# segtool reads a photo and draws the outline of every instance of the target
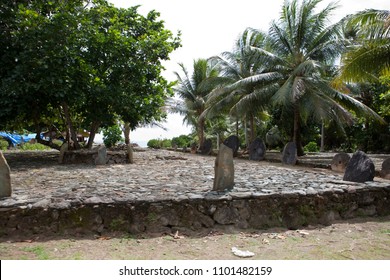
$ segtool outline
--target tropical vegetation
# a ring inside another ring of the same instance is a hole
[[[390,11],[378,11],[370,10],[346,17],[337,23],[329,24],[329,18],[338,6],[334,2],[319,10],[320,0],[293,0],[284,2],[279,18],[271,23],[269,30],[265,32],[249,28],[237,39],[235,50],[207,59],[208,65],[216,71],[214,78],[202,80],[202,94],[202,109],[196,114],[187,114],[195,124],[201,120],[206,125],[208,119],[225,116],[226,127],[231,127],[235,121],[236,131],[244,129],[246,134],[249,129],[251,142],[256,136],[264,137],[270,129],[277,129],[285,142],[292,141],[297,145],[298,155],[304,155],[304,145],[309,150],[316,150],[316,143],[321,142],[321,151],[325,145],[331,149],[336,148],[390,151],[390,133],[387,121],[388,104],[379,106],[379,100],[388,102],[388,87],[390,38],[389,39]],[[178,86],[174,89],[183,99],[183,105],[187,105],[187,96],[183,95],[183,88],[188,88],[188,79],[178,79]],[[211,125],[202,128],[207,132],[211,132]],[[191,106],[184,106],[181,111],[185,112]],[[369,140],[372,135],[379,135],[375,139]],[[341,67],[336,66],[341,57]],[[357,84],[363,81],[367,84]],[[186,70],[186,77],[190,76]]]
[[[179,34],[175,36],[165,28],[156,11],[151,11],[145,17],[139,14],[136,7],[121,10],[104,0],[85,0],[67,1],[58,0],[46,1],[41,0],[33,1],[22,1],[2,1],[0,5],[0,123],[0,130],[12,131],[26,129],[36,132],[38,142],[58,149],[51,139],[65,133],[64,138],[77,150],[80,146],[78,134],[89,132],[87,147],[91,147],[96,133],[102,128],[108,128],[123,120],[131,130],[142,124],[163,120],[167,114],[161,109],[166,99],[172,95],[172,84],[162,77],[162,61],[169,59],[170,53],[180,46]],[[47,142],[40,135],[47,130],[51,137]]]

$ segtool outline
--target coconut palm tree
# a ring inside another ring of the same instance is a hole
[[[365,114],[380,119],[378,115],[366,106],[351,97],[332,88],[329,81],[329,75],[332,71],[335,60],[343,50],[344,46],[342,31],[339,24],[328,25],[328,18],[337,6],[332,3],[320,10],[316,8],[322,0],[303,0],[299,5],[297,0],[284,3],[280,17],[277,21],[272,21],[268,35],[268,43],[273,51],[270,55],[277,64],[283,77],[279,82],[280,86],[271,99],[274,105],[282,107],[285,112],[290,115],[293,120],[292,139],[296,144],[298,149],[298,155],[303,155],[301,136],[301,126],[310,117],[314,117],[320,123],[325,120],[333,119],[340,123],[352,123],[353,115],[346,109],[352,109],[358,114]],[[257,49],[264,55],[269,54],[268,50]]]
[[[233,51],[223,53],[219,56],[210,58],[217,62],[220,69],[221,74],[225,79],[219,81],[223,82],[211,92],[208,98],[207,108],[204,114],[209,117],[222,112],[228,113],[237,119],[243,119],[245,122],[250,121],[250,141],[253,141],[255,137],[255,118],[263,115],[262,113],[266,107],[268,101],[277,87],[277,82],[282,76],[276,71],[271,72],[270,63],[265,58],[269,60],[269,57],[262,56],[257,52],[253,50],[254,47],[258,48],[262,47],[265,48],[266,36],[264,33],[247,28],[240,36],[237,40]]]
[[[378,76],[386,72],[390,71],[390,10],[366,10],[356,14],[345,17],[341,22],[349,34],[353,34],[353,40],[347,52],[342,56],[341,79],[347,82],[357,82],[378,81]]]
[[[204,112],[208,94],[212,91],[216,84],[218,79],[218,71],[214,64],[205,59],[199,59],[194,61],[192,74],[190,75],[186,68],[183,64],[179,64],[183,73],[181,74],[175,72],[178,82],[177,86],[174,89],[175,94],[182,99],[171,101],[171,112],[178,113],[184,116],[184,122],[194,127],[197,133],[199,140],[199,146],[202,147],[204,139],[204,133],[206,120],[202,113]]]

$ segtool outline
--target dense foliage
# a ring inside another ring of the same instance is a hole
[[[278,142],[294,141],[298,148],[298,155],[303,155],[305,146],[306,151],[333,149],[374,151],[386,152],[390,151],[389,111],[389,84],[388,74],[390,70],[389,56],[390,12],[369,10],[349,16],[334,24],[329,24],[330,15],[338,8],[334,2],[320,9],[321,0],[291,0],[284,3],[279,17],[271,23],[268,32],[248,28],[240,35],[233,50],[207,60],[208,68],[214,70],[213,79],[207,78],[196,84],[182,64],[186,79],[178,75],[178,86],[174,89],[183,99],[180,109],[191,121],[197,132],[202,130],[207,137],[217,136],[217,142],[232,133],[245,138],[246,145],[256,137],[267,138],[272,130],[278,128]],[[188,96],[192,92],[202,104],[201,110],[195,110]],[[224,133],[214,130],[216,117],[220,127],[225,127]],[[194,77],[201,77],[197,74],[197,65],[194,63]],[[342,68],[335,65],[341,56]],[[198,132],[198,140],[201,144],[203,135]],[[280,147],[280,143],[272,144]]]
[[[145,17],[138,14],[137,7],[126,9],[118,9],[103,0],[83,1],[62,1],[58,0],[46,1],[40,0],[32,0],[0,2],[0,108],[0,130],[15,130],[19,128],[29,128],[37,132],[38,139],[41,131],[49,129],[55,134],[66,131],[66,140],[72,143],[75,148],[79,147],[77,135],[79,131],[88,130],[90,134],[88,146],[91,146],[96,132],[102,127],[110,127],[119,119],[124,121],[133,129],[139,125],[163,119],[165,114],[161,109],[167,97],[171,95],[171,85],[161,75],[162,68],[161,61],[169,59],[169,54],[180,45],[179,37],[174,37],[172,33],[164,28],[163,22],[158,20],[159,13],[152,11]],[[40,138],[40,143],[46,143]]]

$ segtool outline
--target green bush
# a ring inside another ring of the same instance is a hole
[[[7,149],[9,145],[7,141],[3,139],[0,139],[0,150],[4,150],[3,151],[7,150]]]
[[[181,148],[185,147],[189,147],[191,144],[192,138],[190,136],[186,135],[179,135],[181,136],[172,138],[172,146],[176,145],[177,147]]]
[[[148,141],[147,146],[150,148],[158,149],[163,148],[168,148],[172,146],[172,141],[169,139],[152,139]]]
[[[33,144],[31,143],[25,143],[20,146],[20,149],[24,151],[39,150],[50,150],[51,148],[42,144],[38,143]]]
[[[148,141],[147,146],[150,148],[158,149],[161,148],[160,143],[161,142],[157,139],[152,139]]]
[[[305,151],[308,152],[319,152],[320,149],[319,148],[316,142],[312,141],[313,142],[309,142],[304,148]]]
[[[119,141],[123,141],[122,135],[122,131],[120,127],[118,125],[114,125],[114,126],[109,127],[102,130],[103,132],[103,141],[106,147],[109,148],[115,146]]]

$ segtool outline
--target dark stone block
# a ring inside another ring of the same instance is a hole
[[[212,143],[211,139],[206,139],[204,142],[202,147],[201,148],[201,154],[206,155],[210,155],[212,151]]]
[[[370,158],[362,151],[357,151],[359,152],[354,153],[346,168],[346,170],[343,179],[344,181],[359,182],[364,183],[362,182],[373,181],[375,174],[375,168],[374,164]]]
[[[234,185],[234,170],[233,153],[232,149],[228,147],[223,144],[221,144],[218,154],[215,161],[215,175],[213,189],[215,191],[220,191],[231,190]]]
[[[294,165],[297,163],[297,158],[298,160],[297,153],[297,148],[295,143],[293,142],[288,142],[284,148],[282,156],[282,162],[283,164]]]
[[[233,151],[233,156],[236,157],[237,157],[237,155],[240,144],[239,138],[235,135],[230,135],[223,143],[224,145],[232,149]]]
[[[266,147],[262,139],[256,138],[249,146],[249,160],[252,160],[259,161],[264,159],[266,151]]]

